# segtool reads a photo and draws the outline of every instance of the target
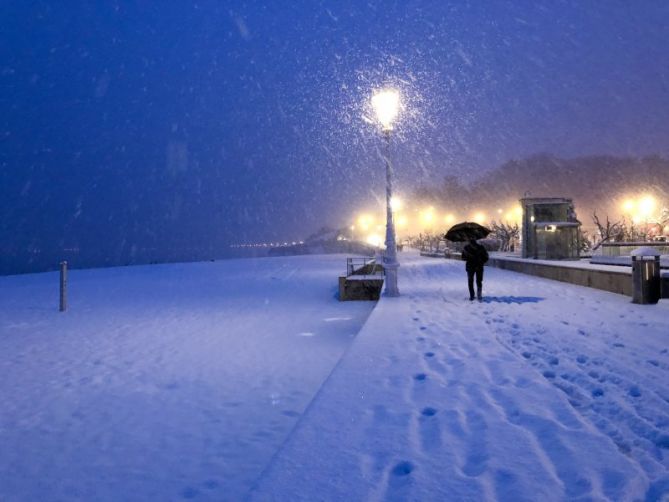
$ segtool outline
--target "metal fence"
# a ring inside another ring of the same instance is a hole
[[[347,277],[353,275],[373,275],[381,273],[383,270],[381,266],[377,264],[375,258],[359,257],[347,257],[347,271],[346,273]]]

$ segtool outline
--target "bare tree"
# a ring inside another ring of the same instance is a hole
[[[595,210],[592,216],[593,222],[597,228],[597,230],[599,241],[592,248],[593,251],[597,250],[603,243],[611,241],[622,240],[624,239],[624,235],[622,222],[611,222],[607,214],[606,219],[606,223],[601,222]]]
[[[669,225],[669,208],[665,207],[661,210],[659,221],[659,222],[663,227],[663,228],[668,225]]]
[[[517,223],[512,224],[494,221],[491,223],[492,235],[501,242],[500,250],[506,252],[511,250],[512,245],[514,245],[518,238],[520,233],[520,229]]]
[[[669,207],[664,207],[661,211],[658,221],[659,227],[660,235],[669,235],[669,234],[665,233],[665,229],[669,228]]]
[[[579,250],[582,255],[591,252],[593,248],[593,238],[588,231],[584,230],[579,227]]]
[[[616,241],[627,242],[636,242],[648,240],[649,234],[648,225],[638,225],[632,220],[628,223],[624,216],[620,225],[619,237]]]
[[[417,248],[421,251],[430,253],[443,251],[441,244],[444,241],[443,234],[438,233],[434,234],[430,232],[427,232],[418,234],[418,237],[408,237],[407,240],[409,240],[411,246]]]

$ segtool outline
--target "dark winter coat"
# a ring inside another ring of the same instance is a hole
[[[475,270],[484,265],[488,261],[489,257],[487,250],[481,245],[477,243],[474,244],[470,243],[465,246],[462,255],[462,259],[466,261],[466,270],[471,271]]]

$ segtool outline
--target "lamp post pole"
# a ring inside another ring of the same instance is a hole
[[[383,265],[385,273],[385,296],[395,297],[400,295],[397,283],[397,272],[399,265],[397,258],[397,249],[392,204],[392,167],[390,161],[390,139],[393,123],[397,118],[400,108],[400,97],[398,91],[391,88],[377,91],[372,97],[371,103],[376,115],[385,139],[386,195],[386,208],[387,212],[386,227],[385,253],[383,257]]]
[[[386,208],[387,212],[386,219],[386,235],[385,244],[386,248],[383,261],[386,279],[385,282],[385,292],[386,296],[395,297],[400,295],[397,282],[397,272],[399,267],[399,263],[397,259],[397,247],[392,205],[392,168],[390,160],[390,142],[391,128],[385,128],[383,132],[385,139],[386,189]]]

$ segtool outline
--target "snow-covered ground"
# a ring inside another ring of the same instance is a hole
[[[669,307],[665,300],[654,306],[633,305],[627,297],[496,269],[486,269],[484,303],[468,303],[462,263],[403,255],[400,272],[401,298],[383,298],[292,434],[259,481],[253,493],[257,500],[658,500],[669,495]]]
[[[336,277],[345,269],[343,256],[314,256],[76,271],[71,273],[71,311],[57,314],[57,274],[0,277],[0,500],[237,500],[248,495],[258,500],[659,500],[669,492],[669,304],[635,305],[623,296],[491,268],[486,269],[483,303],[469,303],[462,263],[401,253],[400,298],[382,298],[370,314],[374,303],[336,302]]]
[[[58,314],[58,275],[51,273],[0,278],[0,501],[86,500],[239,500],[259,475],[372,310],[374,302],[341,302],[336,301],[337,276],[345,271],[344,255],[245,260],[70,271],[70,311]]]

